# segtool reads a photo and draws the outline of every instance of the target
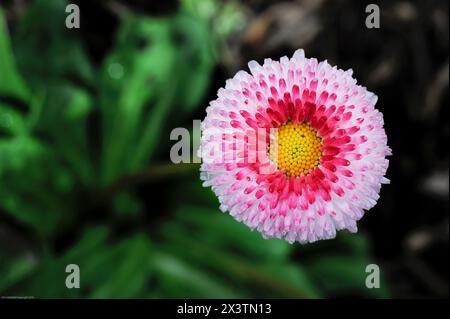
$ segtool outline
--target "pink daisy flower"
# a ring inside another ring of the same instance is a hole
[[[322,239],[334,238],[337,230],[346,229],[352,232],[357,232],[357,220],[378,201],[381,184],[390,182],[384,176],[388,167],[386,156],[391,154],[383,124],[383,115],[375,107],[377,96],[360,86],[352,76],[352,70],[344,71],[313,58],[305,58],[303,50],[297,50],[291,60],[284,56],[279,62],[267,58],[262,66],[254,61],[249,62],[250,73],[241,70],[218,91],[218,98],[209,104],[206,117],[201,126],[202,134],[200,153],[202,158],[201,177],[204,186],[210,186],[220,201],[220,210],[228,212],[237,220],[262,233],[264,238],[283,238],[290,242],[312,242]]]

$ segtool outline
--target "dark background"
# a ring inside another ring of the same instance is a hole
[[[9,30],[0,35],[0,295],[48,297],[151,297],[316,297],[399,298],[448,297],[448,196],[449,192],[448,149],[449,124],[448,119],[448,1],[276,1],[260,0],[238,1],[72,1],[81,7],[81,29],[65,29],[65,1],[1,1],[1,12]],[[355,79],[379,96],[377,107],[384,115],[388,144],[393,150],[387,175],[392,184],[383,186],[378,204],[359,222],[359,235],[339,234],[337,239],[303,246],[264,240],[219,211],[217,199],[199,183],[198,164],[172,165],[169,160],[170,132],[174,127],[192,128],[192,119],[204,119],[206,107],[223,83],[250,60],[291,56],[297,48],[304,48],[307,57],[316,57],[344,69],[353,68]],[[80,264],[82,289],[66,290],[64,267],[69,263]],[[383,288],[371,291],[364,286],[366,264],[380,265]],[[365,28],[366,7],[370,2],[380,5],[381,26],[378,30]]]

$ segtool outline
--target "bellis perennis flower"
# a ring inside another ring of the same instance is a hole
[[[229,212],[235,219],[260,232],[266,238],[283,238],[292,243],[296,241],[303,243],[334,238],[337,230],[346,229],[352,232],[358,231],[356,221],[378,201],[381,184],[390,182],[384,176],[388,167],[386,156],[391,154],[383,124],[383,115],[374,107],[378,97],[358,84],[352,76],[352,70],[344,71],[331,66],[325,61],[319,63],[315,58],[305,58],[303,50],[297,50],[292,58],[283,57],[279,62],[267,58],[262,66],[254,61],[249,62],[250,73],[241,70],[218,91],[218,98],[210,103],[206,117],[201,126],[202,131],[201,152],[202,159],[201,176],[205,186],[210,186],[220,200],[220,210]]]

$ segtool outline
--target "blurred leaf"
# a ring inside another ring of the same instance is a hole
[[[229,249],[222,249],[213,245],[208,245],[203,243],[199,240],[184,236],[184,238],[176,240],[169,239],[165,249],[178,257],[183,258],[197,268],[204,269],[209,273],[217,274],[225,278],[234,286],[241,287],[241,292],[247,297],[253,297],[264,298],[273,297],[300,298],[310,298],[315,296],[316,291],[306,277],[299,273],[302,271],[301,266],[291,267],[289,271],[285,273],[274,270],[278,268],[288,267],[289,261],[271,261],[256,259],[249,259],[245,257],[239,256]],[[292,278],[296,279],[292,283]]]
[[[117,47],[106,60],[103,69],[102,109],[104,117],[104,127],[103,134],[105,140],[103,158],[103,184],[107,185],[122,174],[131,172],[142,164],[142,159],[147,160],[154,148],[161,130],[161,126],[169,113],[175,92],[173,80],[178,78],[171,76],[175,70],[176,52],[170,41],[170,24],[166,20],[132,16],[125,21],[120,30]],[[123,71],[119,74],[114,73],[114,68],[119,68]],[[129,146],[133,146],[133,152],[128,152]],[[153,104],[153,108],[145,107],[149,104]]]
[[[66,254],[59,258],[52,257],[47,254],[40,262],[39,267],[24,280],[18,283],[7,292],[14,293],[20,291],[20,295],[24,294],[40,298],[71,297],[79,297],[82,292],[88,292],[92,298],[106,298],[110,297],[133,298],[140,297],[147,283],[150,272],[147,266],[150,249],[148,238],[139,234],[115,244],[108,244],[106,240],[108,236],[108,230],[103,227],[96,227],[87,230],[82,238]],[[68,289],[65,285],[66,274],[65,269],[68,264],[77,264],[80,269],[80,284],[83,289]]]
[[[188,14],[181,14],[174,20],[174,33],[179,44],[178,45],[182,46],[180,51],[182,63],[179,63],[178,73],[185,75],[177,95],[177,100],[181,107],[181,111],[190,112],[199,106],[199,104],[207,89],[210,82],[213,68],[216,62],[213,53],[213,40],[210,34],[210,30],[205,22]]]
[[[216,33],[224,39],[230,35],[238,32],[242,30],[245,25],[246,17],[238,1],[232,1],[225,3],[220,11],[217,18],[215,20],[215,25]]]
[[[7,105],[0,102],[0,132],[9,134],[10,135],[21,135],[27,133],[27,124],[23,114],[16,110],[11,108]]]
[[[219,212],[221,211],[209,210],[199,207],[183,206],[176,215],[176,221],[186,228],[186,235],[192,237],[199,239],[212,245],[230,249],[234,251],[239,252],[244,256],[251,256],[272,262],[285,259],[292,249],[293,246],[282,240],[266,240],[256,231],[252,231],[246,226],[241,223],[236,222],[230,215]],[[166,235],[172,236],[169,229]]]
[[[189,205],[198,207],[209,208],[213,210],[217,209],[219,202],[216,196],[213,191],[209,188],[202,187],[202,181],[198,177],[196,173],[195,178],[189,179],[185,179],[183,183],[175,183],[170,191],[170,196],[177,199],[177,203],[185,203]],[[175,211],[179,207],[174,207]],[[188,192],[185,190],[189,190]]]
[[[103,226],[94,227],[88,228],[80,239],[70,250],[66,255],[65,258],[69,260],[81,258],[100,248],[105,242],[108,238],[110,232],[108,228]]]
[[[163,296],[169,296],[172,298],[239,298],[243,296],[234,290],[229,285],[224,282],[219,280],[212,274],[208,274],[195,267],[187,264],[175,256],[160,254],[153,256],[151,264],[155,270],[158,282],[158,286],[163,289]]]
[[[56,229],[71,221],[75,216],[68,212],[75,207],[69,204],[76,199],[66,197],[72,186],[72,177],[65,167],[57,162],[49,147],[37,140],[27,135],[21,135],[0,139],[0,176],[2,180],[0,187],[0,205],[9,215],[33,228],[39,236],[49,237]]]
[[[182,0],[181,2],[184,7],[189,11],[195,14],[198,18],[202,18],[203,19],[208,20],[212,19],[217,12],[219,8],[218,9],[219,4],[217,1],[213,0],[195,1],[197,0]]]
[[[143,210],[142,204],[137,197],[128,192],[122,192],[114,196],[113,202],[114,210],[118,216],[130,216],[135,217]]]
[[[235,283],[247,283],[246,289],[251,288],[251,291],[246,290],[246,295],[259,297],[266,296],[275,296],[301,298],[319,296],[319,292],[308,278],[301,265],[294,266],[289,260],[288,256],[293,246],[281,240],[264,240],[259,233],[250,231],[245,225],[235,222],[231,216],[212,210],[186,206],[181,208],[173,220],[167,223],[162,229],[162,233],[166,239],[166,249],[176,256],[185,258],[196,267],[206,269],[210,272],[220,274]],[[204,256],[209,256],[205,260]]]
[[[110,276],[104,280],[101,284],[96,285],[90,296],[94,298],[135,298],[140,297],[146,287],[148,278],[150,274],[150,269],[146,267],[150,251],[149,242],[145,236],[138,234],[129,239],[125,240],[114,246],[113,254],[114,260],[97,268],[97,271],[107,267],[111,269]],[[115,265],[112,269],[111,265]]]
[[[75,121],[81,118],[86,118],[87,115],[92,108],[92,102],[91,98],[85,91],[74,89],[72,93],[72,98],[69,102],[65,110],[65,116],[67,119]]]
[[[27,136],[18,136],[6,139],[0,139],[0,176],[7,171],[19,171],[26,169],[26,165],[45,156],[46,148],[39,141]]]
[[[298,289],[298,291],[289,292],[295,295],[300,293],[299,297],[308,298],[317,298],[321,296],[321,294],[318,289],[315,282],[310,278],[308,273],[303,269],[302,265],[290,263],[284,263],[279,265],[273,265],[263,266],[262,268],[268,273],[279,278],[287,287],[294,287]]]
[[[36,87],[41,87],[51,83],[59,83],[74,79],[86,83],[90,83],[93,79],[94,73],[75,30],[67,29],[65,25],[66,14],[65,9],[68,3],[66,0],[57,1],[45,0],[37,0],[32,2],[28,8],[24,17],[19,20],[13,42],[19,67],[28,83]],[[44,83],[41,79],[45,79]]]
[[[9,295],[14,295],[27,296],[39,298],[53,298],[57,297],[62,298],[75,297],[79,297],[79,289],[67,289],[65,285],[65,278],[67,274],[65,272],[65,265],[47,257],[43,260],[41,260],[39,267],[25,278],[14,285],[4,292]]]
[[[103,184],[107,185],[123,174],[129,174],[141,170],[152,156],[161,151],[159,140],[165,132],[167,123],[171,117],[179,117],[192,111],[198,106],[207,89],[211,74],[216,61],[213,57],[213,43],[207,25],[183,11],[170,18],[154,18],[138,16],[130,16],[123,23],[119,31],[117,47],[113,50],[104,63],[102,81],[102,110],[104,117],[104,128],[103,132],[105,140],[103,156]]]
[[[387,297],[387,292],[384,282],[381,283],[381,287],[378,289],[370,289],[366,287],[365,283],[368,273],[365,272],[365,268],[370,263],[365,259],[360,259],[357,257],[333,256],[323,256],[323,257],[312,263],[308,266],[310,274],[313,276],[314,280],[322,285],[326,291],[336,294],[361,292],[374,297]]]
[[[0,8],[0,95],[10,96],[22,99],[25,101],[27,100],[29,93],[23,81],[16,68],[13,54],[10,45],[9,36],[7,30],[6,22],[2,8]]]
[[[366,279],[369,274],[365,272],[366,266],[372,263],[369,256],[369,249],[367,239],[363,234],[350,234],[340,233],[333,243],[337,249],[328,249],[325,255],[310,256],[307,260],[307,266],[308,274],[330,294],[355,293],[361,294],[361,293],[375,297],[384,298],[388,296],[388,290],[381,277],[381,287],[378,289],[368,289],[365,284]]]
[[[2,262],[0,266],[0,294],[8,289],[17,282],[21,280],[31,272],[34,268],[36,263],[31,256],[27,255],[25,256],[16,257],[4,260],[7,257],[2,256]]]
[[[193,14],[196,18],[202,20],[210,25],[214,32],[212,32],[217,40],[223,40],[229,35],[242,29],[245,21],[245,15],[239,1],[231,1],[221,2],[213,0],[205,0],[201,1],[193,0],[182,0],[181,2],[183,7],[189,12]]]
[[[76,180],[86,186],[90,186],[96,182],[94,170],[90,157],[88,127],[88,116],[93,107],[93,101],[89,95],[83,90],[71,85],[61,84],[50,84],[44,89],[45,95],[43,99],[43,107],[36,116],[37,127],[35,129],[48,138],[53,145],[54,149],[59,161],[67,163]]]

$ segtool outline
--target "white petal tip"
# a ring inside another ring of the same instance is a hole
[[[298,59],[305,58],[305,53],[303,49],[299,49],[295,51],[293,55],[294,60],[295,59]]]
[[[257,62],[253,60],[248,63],[248,64],[250,71],[253,75],[255,75],[261,67],[258,62]]]

